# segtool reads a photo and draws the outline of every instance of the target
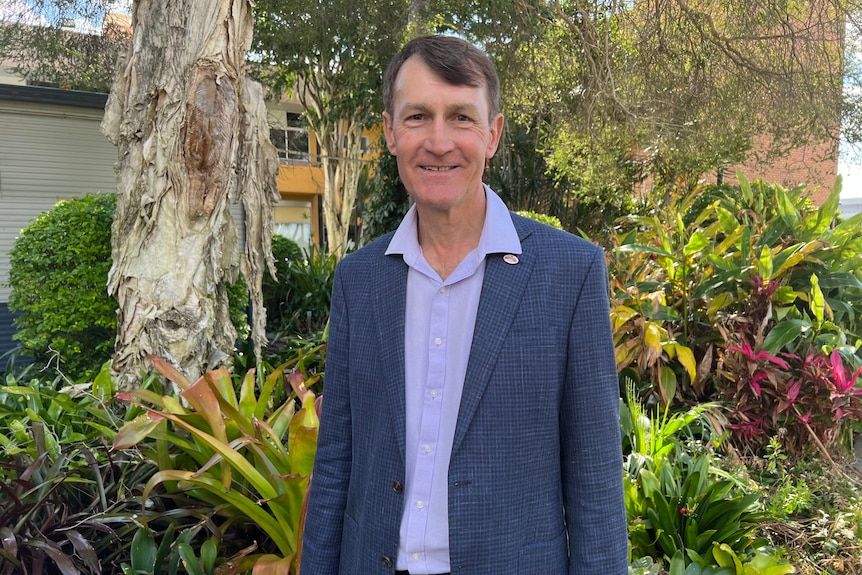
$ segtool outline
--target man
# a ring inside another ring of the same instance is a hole
[[[627,534],[622,489],[622,461],[618,422],[619,395],[608,309],[608,284],[603,251],[585,241],[511,213],[481,180],[486,160],[494,155],[503,129],[497,73],[486,55],[468,43],[446,35],[414,39],[392,60],[384,78],[384,132],[390,152],[396,156],[401,179],[415,202],[397,231],[346,257],[338,266],[334,286],[320,434],[303,540],[302,575],[452,574],[471,575],[619,575],[627,572]]]

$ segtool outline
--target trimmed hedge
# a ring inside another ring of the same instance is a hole
[[[117,324],[116,316],[117,302],[106,293],[106,282],[111,263],[111,227],[116,201],[115,194],[95,194],[58,202],[50,211],[45,211],[20,233],[10,253],[10,310],[22,313],[14,320],[18,332],[12,337],[20,343],[23,352],[40,362],[48,362],[57,354],[64,372],[74,377],[92,377],[112,354]]]

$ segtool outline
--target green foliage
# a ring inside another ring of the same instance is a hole
[[[104,403],[109,400],[112,390],[109,376],[110,370],[107,363],[92,383],[63,386],[57,389],[62,380],[59,376],[54,382],[47,383],[35,378],[26,381],[30,368],[18,375],[9,374],[4,385],[0,387],[0,460],[22,457],[31,462],[36,460],[44,453],[55,460],[82,444],[86,445],[96,443],[103,438],[112,439],[117,419],[110,410],[106,410]],[[79,460],[67,462],[73,467],[87,465],[86,459],[82,456]]]
[[[130,564],[123,563],[121,567],[124,575],[135,575],[143,573],[154,575],[164,575],[182,572],[192,575],[212,575],[216,574],[217,548],[216,542],[211,538],[204,540],[200,547],[200,556],[197,555],[192,541],[192,529],[185,529],[175,538],[175,529],[172,523],[166,531],[158,547],[152,534],[147,527],[139,527],[132,540],[130,554]]]
[[[741,559],[728,545],[716,543],[713,551],[717,564],[713,565],[702,566],[694,561],[686,565],[682,552],[678,552],[670,564],[669,575],[782,575],[795,573],[795,568],[782,559],[780,555],[767,549],[758,549],[750,559]],[[656,575],[669,572],[661,570],[659,565],[653,562],[651,558],[645,557],[632,562],[629,569],[629,575]]]
[[[507,123],[505,136],[495,156],[490,160],[487,175],[488,183],[513,211],[539,212],[555,217],[560,221],[562,228],[573,233],[581,231],[592,237],[606,237],[610,232],[614,221],[632,211],[632,187],[636,178],[633,173],[625,180],[626,184],[619,184],[601,167],[578,155],[577,146],[570,146],[569,142],[563,143],[555,150],[548,150],[547,134],[542,123],[548,119],[544,116],[537,119],[525,119],[526,125],[511,121]]]
[[[229,284],[226,289],[228,298],[229,308],[229,314],[231,322],[237,331],[237,339],[244,342],[249,336],[251,330],[248,320],[249,307],[250,307],[248,287],[244,275],[240,274],[234,284]]]
[[[396,158],[387,151],[382,134],[376,146],[380,152],[375,164],[364,168],[366,177],[360,181],[359,196],[361,215],[363,223],[362,242],[367,243],[378,237],[396,229],[409,208],[409,196],[399,176]]]
[[[771,465],[775,449],[765,457],[746,457],[745,462],[750,478],[758,484],[768,513],[774,519],[765,526],[764,533],[772,545],[784,547],[793,564],[800,568],[800,572],[833,575],[855,572],[852,566],[859,565],[859,542],[862,538],[862,482],[854,471],[820,457],[784,455],[780,465]]]
[[[19,235],[10,253],[9,285],[12,289],[9,300],[10,310],[21,313],[15,320],[17,331],[13,338],[20,342],[23,352],[40,363],[48,363],[56,359],[64,372],[82,380],[94,377],[99,368],[113,353],[117,327],[117,302],[105,291],[111,263],[111,229],[116,202],[116,194],[93,194],[59,202],[50,210],[42,213]],[[231,320],[242,341],[250,333],[247,318],[248,292],[244,278],[240,277],[234,284],[228,286]]]
[[[609,266],[613,289],[612,318],[619,366],[652,385],[652,393],[664,404],[676,401],[728,400],[732,405],[728,426],[742,447],[758,449],[779,432],[786,449],[797,450],[818,442],[825,446],[840,436],[843,423],[858,417],[862,393],[854,385],[862,361],[857,352],[858,310],[862,308],[862,282],[858,276],[862,257],[862,231],[858,218],[842,221],[836,217],[840,180],[823,206],[814,208],[802,187],[786,190],[780,186],[748,183],[741,175],[737,193],[718,190],[712,203],[695,213],[700,191],[683,189],[653,213],[630,218],[631,226],[618,235]]]
[[[262,282],[262,290],[265,307],[267,311],[267,332],[281,332],[290,322],[290,313],[291,271],[294,264],[302,259],[302,250],[294,241],[278,234],[272,234],[272,252],[276,274],[276,278],[272,278],[268,273],[264,274]]]
[[[9,301],[10,310],[22,313],[14,320],[18,330],[14,337],[20,342],[25,352],[39,362],[47,363],[57,354],[63,369],[74,376],[92,377],[96,371],[92,367],[101,365],[111,357],[116,329],[116,303],[106,292],[107,275],[111,265],[111,227],[116,198],[114,194],[95,194],[58,202],[50,211],[44,212],[19,235],[10,253],[9,285],[12,289]]]
[[[529,211],[519,211],[518,214],[555,228],[561,230],[563,229],[559,219],[555,216],[552,216]]]
[[[822,207],[814,208],[799,188],[787,191],[779,186],[750,185],[743,179],[740,186],[742,201],[757,206],[765,201],[775,207],[763,210],[766,217],[759,223],[754,215],[749,226],[761,235],[749,248],[748,300],[721,324],[720,330],[727,345],[715,387],[733,404],[730,427],[745,441],[755,446],[780,433],[785,449],[792,451],[808,449],[813,443],[821,448],[837,440],[848,420],[862,418],[862,389],[855,386],[862,362],[858,352],[858,310],[862,308],[862,283],[857,275],[862,258],[862,230],[858,225],[859,218],[843,221],[836,218],[840,180]],[[735,272],[741,261],[735,253],[726,259],[725,269]]]
[[[130,31],[120,22],[103,18],[105,12],[113,3],[108,0],[90,0],[86,2],[69,2],[62,0],[34,0],[26,3],[4,3],[4,21],[0,31],[0,59],[14,64],[13,71],[28,81],[28,85],[44,85],[68,89],[108,93],[111,87],[118,64],[130,44]],[[73,18],[79,22],[100,22],[104,33],[82,33],[63,29],[63,21]],[[34,25],[34,12],[42,14],[47,18],[39,18],[45,25]]]
[[[626,403],[621,406],[621,424],[627,453],[624,468],[625,501],[628,518],[632,560],[649,557],[664,563],[673,572],[694,563],[701,568],[720,565],[714,553],[714,544],[725,544],[737,554],[747,556],[764,544],[755,537],[756,529],[765,517],[757,509],[758,494],[749,490],[715,465],[711,451],[704,446],[702,437],[706,431],[715,434],[708,416],[715,418],[716,405],[703,405],[681,414],[670,414],[667,408],[661,417],[648,418],[634,395],[634,383],[628,382]],[[683,432],[690,433],[690,443],[682,441],[679,436]]]
[[[133,391],[121,397],[147,409],[146,413],[125,425],[114,439],[114,449],[127,449],[146,440],[151,442],[142,448],[159,464],[159,470],[144,487],[142,500],[157,496],[159,485],[168,494],[181,491],[218,511],[221,532],[242,527],[264,536],[263,553],[243,558],[242,564],[281,568],[283,573],[295,573],[299,562],[298,544],[301,538],[304,503],[316,447],[318,421],[314,395],[308,388],[316,377],[307,382],[299,371],[290,372],[290,385],[296,395],[278,404],[272,404],[287,365],[279,366],[263,380],[252,369],[239,382],[239,397],[235,392],[231,374],[225,370],[210,371],[193,384],[163,360],[152,359],[158,371],[181,389],[180,398],[144,390]],[[296,411],[297,398],[302,407]]]
[[[326,255],[318,246],[312,246],[307,250],[302,250],[293,241],[278,235],[273,235],[273,253],[278,277],[277,281],[266,275],[263,282],[264,303],[267,309],[267,331],[273,336],[267,353],[276,356],[289,356],[305,348],[322,343],[320,336],[328,320],[331,295],[337,258],[332,255]]]
[[[327,254],[317,246],[313,246],[304,253],[304,257],[293,261],[289,265],[289,290],[283,315],[285,321],[282,325],[282,332],[304,336],[318,333],[323,330],[328,320],[337,257]]]
[[[717,403],[704,403],[691,408],[684,412],[672,413],[668,404],[661,415],[648,416],[636,395],[635,382],[627,378],[626,385],[625,401],[621,402],[620,419],[624,453],[631,453],[648,458],[653,466],[657,469],[674,456],[677,451],[685,449],[685,444],[679,436],[686,433],[685,439],[692,441],[710,440],[711,436],[719,435],[720,431],[715,423],[721,421],[718,411],[721,406]]]
[[[3,448],[0,460],[0,557],[8,572],[38,573],[49,572],[96,574],[113,571],[112,566],[122,551],[122,543],[134,528],[133,517],[141,513],[141,500],[133,494],[156,469],[133,454],[109,454],[106,447],[121,419],[106,402],[113,392],[107,365],[91,384],[81,384],[59,388],[61,377],[51,383],[28,377],[27,372],[7,376],[5,385],[0,388],[0,442]]]

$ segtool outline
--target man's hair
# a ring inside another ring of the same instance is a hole
[[[383,80],[383,95],[386,110],[391,113],[393,109],[395,80],[403,64],[411,57],[416,55],[442,80],[454,86],[485,87],[488,99],[490,120],[500,112],[500,84],[498,75],[494,65],[484,52],[465,40],[452,36],[434,35],[415,38],[406,44],[393,58],[386,69]]]

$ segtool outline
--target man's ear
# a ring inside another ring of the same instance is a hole
[[[502,135],[504,124],[504,116],[499,112],[496,117],[491,121],[489,129],[490,135],[486,152],[486,159],[492,158],[496,152]]]
[[[382,115],[383,119],[383,128],[388,150],[393,156],[397,156],[395,139],[393,133],[392,118],[388,112],[384,111]]]

